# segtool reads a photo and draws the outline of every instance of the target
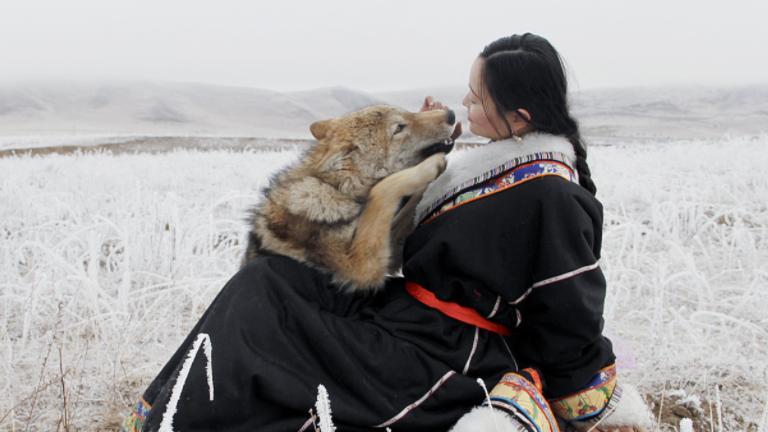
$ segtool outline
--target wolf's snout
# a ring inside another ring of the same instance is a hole
[[[456,120],[456,117],[454,111],[449,109],[447,112],[447,116],[446,120],[449,125],[454,125]]]

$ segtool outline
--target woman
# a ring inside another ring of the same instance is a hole
[[[559,430],[558,422],[578,429],[646,426],[645,409],[636,391],[620,399],[610,341],[601,335],[605,281],[599,267],[602,216],[576,123],[567,112],[565,76],[557,52],[544,38],[527,34],[500,39],[485,48],[472,65],[469,91],[465,99],[471,131],[492,143],[449,156],[448,170],[428,188],[417,208],[417,227],[405,243],[403,278],[392,278],[378,295],[367,297],[344,295],[332,286],[330,276],[281,256],[262,256],[232,278],[146,392],[126,424],[128,430],[209,430],[308,431],[317,420],[313,408],[319,383],[327,387],[338,430],[440,431],[454,426],[455,431]],[[476,378],[494,387],[488,399]],[[623,406],[634,399],[636,417]],[[494,408],[480,407],[466,413],[487,399]],[[428,99],[425,108],[442,106]]]

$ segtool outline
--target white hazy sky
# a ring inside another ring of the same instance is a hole
[[[295,90],[338,85],[369,91],[466,84],[470,63],[484,45],[501,36],[529,31],[547,37],[565,58],[576,88],[670,84],[736,85],[768,82],[768,24],[768,0],[711,1],[707,0],[583,1],[518,0],[449,2],[428,0],[288,1],[106,0],[0,0],[0,82],[37,79],[187,81],[258,87],[279,90]]]

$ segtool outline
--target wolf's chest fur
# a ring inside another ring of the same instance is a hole
[[[364,201],[345,195],[332,186],[313,176],[299,176],[303,173],[299,169],[298,172],[287,172],[280,175],[266,192],[263,201],[252,210],[251,221],[252,230],[250,236],[253,240],[246,253],[246,261],[253,259],[262,250],[285,255],[305,263],[319,267],[330,268],[332,261],[327,253],[339,253],[348,247],[353,237],[358,218],[363,209]]]

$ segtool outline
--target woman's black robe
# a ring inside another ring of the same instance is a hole
[[[555,175],[541,175],[463,203],[419,225],[405,244],[403,278],[392,278],[376,295],[352,295],[333,286],[329,275],[283,256],[264,255],[240,271],[226,284],[184,342],[147,389],[138,408],[147,418],[134,420],[134,428],[144,422],[144,430],[213,431],[289,431],[312,430],[312,413],[319,383],[328,389],[336,430],[444,431],[485,396],[475,379],[482,378],[489,389],[507,372],[533,366],[542,372],[547,397],[563,396],[581,389],[600,368],[614,361],[610,343],[601,333],[605,280],[598,264],[601,244],[602,204],[576,183]],[[508,337],[455,320],[415,299],[405,290],[405,280],[415,282],[435,294],[438,299],[470,307],[488,319],[513,330]]]

